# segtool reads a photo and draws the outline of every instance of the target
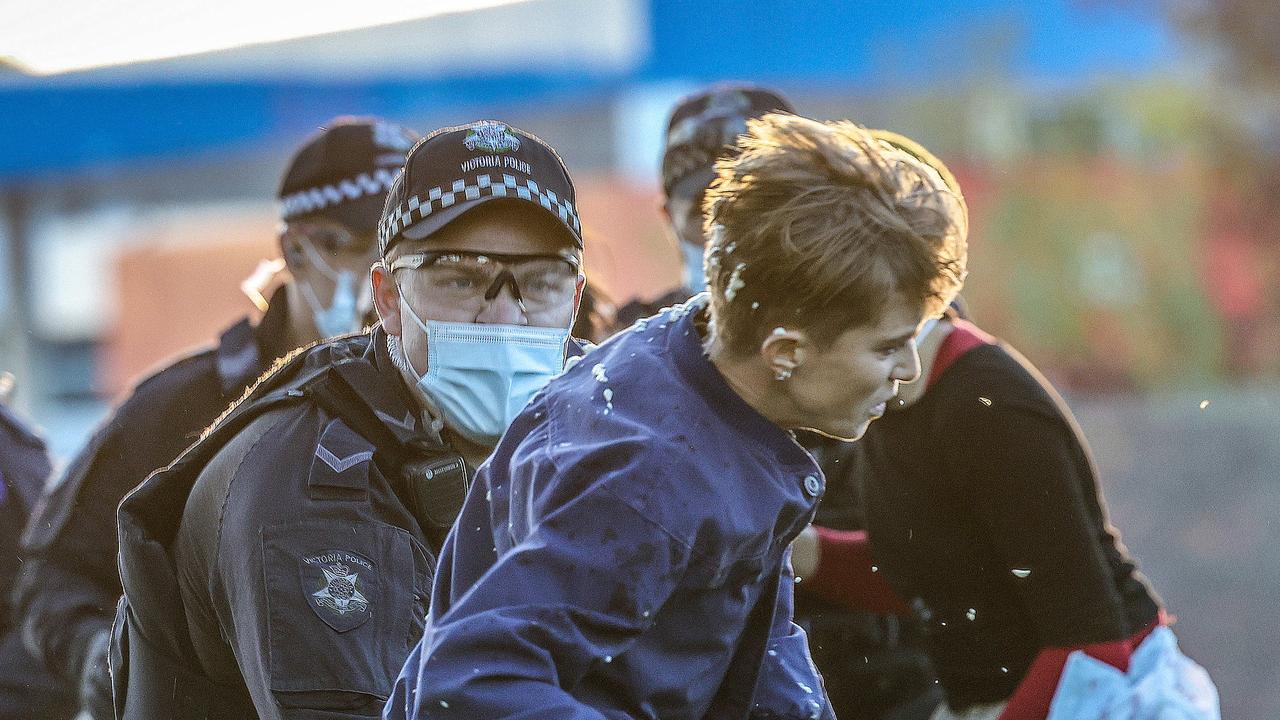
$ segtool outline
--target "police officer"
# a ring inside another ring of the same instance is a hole
[[[320,343],[285,362],[213,426],[203,439],[129,495],[120,507],[121,572],[125,591],[112,655],[118,714],[124,718],[265,718],[378,717],[402,663],[421,634],[439,547],[463,501],[471,468],[485,459],[505,427],[536,391],[564,367],[568,337],[584,282],[580,269],[582,239],[573,186],[560,158],[538,138],[498,122],[487,121],[437,131],[414,147],[388,197],[379,239],[383,258],[372,270],[373,298],[382,323],[366,332]]]
[[[807,629],[814,662],[822,672],[833,707],[840,718],[909,720],[927,717],[942,698],[933,681],[918,624],[911,620],[852,611],[800,593],[796,596],[796,622]],[[737,137],[745,132],[747,121],[773,111],[794,112],[791,103],[775,90],[742,83],[727,83],[713,86],[682,99],[674,108],[668,126],[662,163],[664,212],[680,245],[685,284],[651,303],[635,301],[618,310],[619,324],[628,324],[706,288],[702,254],[706,240],[703,227],[703,197],[714,176],[713,164],[717,157],[733,152]],[[847,531],[865,528],[858,472],[861,465],[857,446],[801,431],[797,436],[818,461],[827,479],[827,490],[817,512],[815,523]]]
[[[664,214],[676,239],[681,256],[683,270],[682,285],[669,290],[653,301],[634,300],[620,307],[615,314],[620,329],[665,307],[681,302],[706,289],[703,262],[705,239],[702,222],[702,203],[705,192],[714,177],[713,164],[717,158],[732,151],[737,137],[746,132],[746,121],[771,112],[794,112],[792,105],[778,93],[770,89],[742,83],[723,83],[684,97],[676,105],[668,122],[661,168]]]
[[[32,507],[51,472],[51,465],[42,440],[2,404],[12,383],[12,374],[0,373],[0,578],[13,579],[22,562],[18,546],[20,532]],[[33,660],[23,646],[15,617],[10,613],[7,598],[0,598],[0,720],[64,720],[75,712],[74,696]]]
[[[337,118],[306,140],[294,157],[279,188],[282,213],[281,250],[292,279],[276,291],[259,323],[242,320],[224,332],[214,347],[188,355],[141,382],[70,464],[63,481],[52,489],[33,518],[25,539],[27,557],[15,594],[27,644],[34,655],[69,684],[80,684],[85,709],[97,720],[112,717],[106,657],[108,632],[121,587],[117,572],[115,509],[121,498],[151,472],[171,461],[275,360],[294,348],[331,335],[358,330],[371,306],[367,293],[360,293],[369,264],[376,258],[375,234],[386,193],[416,135],[404,128],[373,118]]]

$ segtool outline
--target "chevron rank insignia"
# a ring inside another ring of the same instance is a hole
[[[320,491],[324,496],[337,498],[349,494],[355,499],[367,493],[369,461],[374,457],[374,445],[351,429],[339,419],[334,419],[325,427],[314,450],[308,481],[314,498]]]
[[[376,568],[372,562],[363,556],[350,551],[334,549],[303,556],[300,561],[303,590],[309,606],[323,622],[337,632],[347,632],[365,623],[372,615],[372,601],[376,594],[378,578]]]

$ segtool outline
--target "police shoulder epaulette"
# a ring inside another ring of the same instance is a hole
[[[353,430],[341,418],[334,418],[327,423],[318,440],[312,457],[308,479],[309,493],[314,499],[361,500],[367,497],[369,482],[369,466],[375,452],[375,445]]]

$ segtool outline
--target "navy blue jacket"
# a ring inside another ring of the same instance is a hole
[[[595,349],[535,397],[478,472],[461,515],[443,548],[425,634],[402,670],[383,718],[833,718],[802,631],[791,622],[793,585],[789,559],[789,542],[809,523],[824,486],[819,468],[789,433],[757,413],[735,394],[703,353],[697,321],[706,301],[668,310]]]

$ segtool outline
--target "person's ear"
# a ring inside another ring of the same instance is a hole
[[[287,225],[281,224],[278,233],[278,240],[281,256],[285,261],[287,267],[292,271],[300,267],[304,260],[303,252],[299,244],[300,240],[296,233],[290,232]]]
[[[669,226],[672,218],[668,199],[664,197],[660,207],[664,219]]]
[[[760,355],[766,366],[776,379],[784,381],[790,378],[806,361],[810,346],[810,340],[803,330],[777,327],[765,337],[760,346]]]
[[[383,260],[373,263],[370,272],[370,279],[374,306],[386,332],[391,335],[398,336],[402,335],[402,321],[400,301],[400,291],[392,276],[391,272]]]

